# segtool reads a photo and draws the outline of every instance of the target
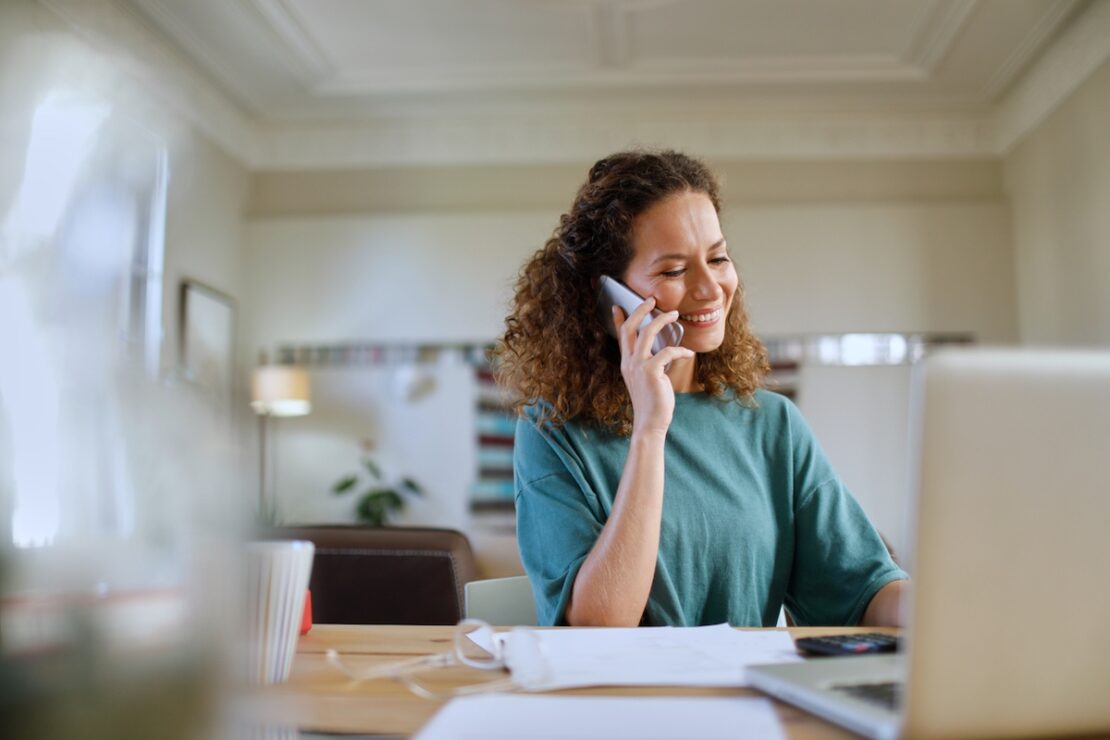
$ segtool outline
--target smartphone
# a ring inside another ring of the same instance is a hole
[[[862,634],[847,634],[797,638],[794,643],[798,650],[816,655],[830,655],[837,656],[889,652],[895,652],[901,649],[901,639],[894,635],[879,633],[866,633]]]
[[[621,282],[606,275],[600,277],[599,298],[599,306],[601,318],[609,333],[616,339],[617,334],[612,315],[612,306],[619,306],[627,317],[646,300]],[[676,321],[663,326],[654,339],[651,350],[653,355],[668,346],[680,346],[684,333],[684,327]],[[660,315],[664,312],[654,308],[643,320],[637,331],[643,331],[655,316]]]

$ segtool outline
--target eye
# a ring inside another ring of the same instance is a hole
[[[684,274],[686,268],[681,268],[662,272],[661,275],[668,278],[674,278],[679,277]]]
[[[710,262],[714,264],[720,264],[727,263],[731,261],[728,256],[723,255],[711,259]]]

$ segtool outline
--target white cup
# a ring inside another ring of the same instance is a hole
[[[282,683],[288,679],[292,666],[315,549],[313,543],[306,541],[266,541],[248,543],[246,547],[247,580],[245,586],[248,602],[248,679],[254,683],[269,684]]]

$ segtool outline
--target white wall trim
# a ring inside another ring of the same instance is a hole
[[[195,67],[193,62],[165,43],[161,36],[147,27],[143,21],[115,0],[38,0],[41,4],[51,10],[80,37],[115,61],[156,99],[184,118],[222,147],[229,155],[250,166],[257,162],[254,153],[256,129],[253,122],[244,111]]]
[[[996,136],[996,154],[1002,156],[1009,152],[1041,123],[1077,88],[1110,57],[1110,2],[1094,2],[1076,22],[1066,29],[1056,41],[1000,102],[997,111]]]

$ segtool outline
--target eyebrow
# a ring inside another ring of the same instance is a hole
[[[687,258],[685,254],[676,253],[672,253],[659,256],[652,261],[649,266],[665,260],[678,260]],[[723,236],[722,238],[708,247],[706,251],[710,251],[716,249],[725,245],[726,240]]]

